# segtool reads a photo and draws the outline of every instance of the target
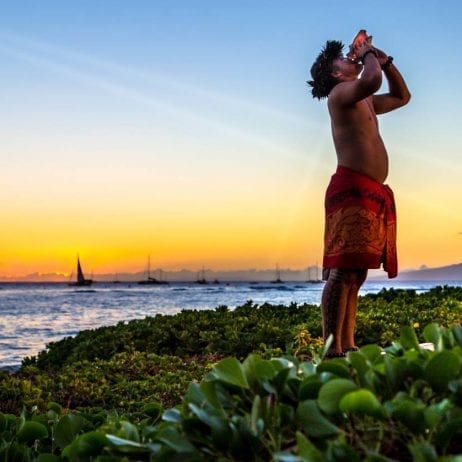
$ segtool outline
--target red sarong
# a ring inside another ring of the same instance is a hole
[[[335,268],[340,269],[366,269],[379,268],[381,263],[389,278],[397,277],[396,228],[396,212],[393,192],[388,186],[382,184],[363,174],[342,166],[338,166],[337,171],[332,177],[326,192],[325,203],[326,218],[324,240],[324,250],[323,267],[327,269]]]

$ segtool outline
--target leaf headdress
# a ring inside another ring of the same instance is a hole
[[[344,45],[342,42],[333,40],[331,41],[327,41],[325,46],[319,54],[311,69],[311,76],[314,79],[306,82],[312,87],[311,91],[314,98],[322,99],[328,96],[331,90],[337,82],[332,75],[332,64],[333,60],[341,56],[343,51]]]

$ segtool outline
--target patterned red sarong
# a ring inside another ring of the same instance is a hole
[[[324,251],[323,266],[327,269],[333,268],[342,269],[364,269],[379,268],[382,263],[389,278],[397,277],[396,230],[396,213],[393,192],[388,186],[382,184],[363,174],[342,166],[338,166],[337,171],[332,177],[326,192],[325,203],[326,218],[324,240]]]

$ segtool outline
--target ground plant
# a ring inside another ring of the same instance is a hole
[[[74,338],[53,344],[36,358],[28,358],[16,374],[0,374],[0,460],[81,461],[137,460],[170,461],[403,461],[461,461],[462,451],[462,288],[441,287],[422,294],[411,291],[384,290],[378,294],[361,298],[357,329],[362,348],[341,359],[325,360],[323,347],[319,339],[319,307],[306,305],[289,307],[247,304],[233,311],[223,307],[207,312],[183,312],[175,316],[164,316],[81,333]],[[89,345],[95,343],[86,355],[84,345]],[[119,336],[128,344],[122,349]]]

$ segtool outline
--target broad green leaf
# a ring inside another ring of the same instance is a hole
[[[375,363],[377,360],[381,358],[382,354],[382,349],[377,345],[366,345],[360,348],[360,354],[361,354],[367,358],[371,363]]]
[[[47,409],[56,412],[58,415],[61,414],[62,410],[62,406],[57,403],[53,402],[49,402],[47,405]]]
[[[348,361],[351,365],[357,371],[358,377],[362,385],[364,385],[364,376],[369,367],[367,363],[366,359],[362,353],[358,352],[348,352],[347,357]]]
[[[344,395],[339,404],[340,410],[347,413],[360,414],[379,417],[384,415],[384,411],[377,397],[368,389],[358,389]]]
[[[195,452],[194,446],[189,442],[187,438],[179,433],[178,430],[171,425],[168,425],[160,430],[157,436],[157,440],[163,443],[177,452],[182,453],[186,453]]]
[[[248,389],[249,385],[247,380],[242,366],[240,362],[235,358],[225,358],[215,365],[213,369],[213,373],[216,378],[224,383],[239,387],[241,388]]]
[[[407,362],[405,358],[399,357],[395,357],[388,355],[384,359],[384,370],[388,381],[394,391],[398,390],[402,385],[407,369]]]
[[[303,462],[324,462],[325,458],[322,452],[318,448],[317,450],[316,446],[302,433],[298,431],[296,433],[297,444],[298,448],[298,452],[301,457]]]
[[[453,334],[454,338],[459,345],[460,346],[462,347],[462,326],[460,325],[454,324],[453,326],[452,324],[451,330]]]
[[[414,349],[418,349],[419,347],[419,343],[416,335],[414,329],[410,326],[403,326],[401,329],[400,337],[400,341],[402,346],[405,350]]]
[[[256,369],[256,365],[262,361],[262,359],[259,355],[255,354],[251,354],[243,361],[242,365],[245,375],[250,386],[254,386],[257,381]]]
[[[137,442],[141,441],[140,440],[138,429],[135,425],[130,422],[126,421],[120,421],[119,423],[120,427],[118,431],[117,432],[117,436],[121,438]]]
[[[461,359],[457,354],[451,351],[442,351],[435,354],[430,360],[426,366],[425,371],[425,378],[436,391],[442,391],[447,390],[448,384],[451,380],[455,379],[459,376],[461,368]]]
[[[436,351],[441,351],[443,348],[443,342],[441,330],[438,325],[434,323],[430,323],[425,327],[423,331],[423,335],[424,339],[433,344]]]
[[[306,434],[316,438],[324,438],[336,435],[339,431],[339,429],[321,413],[315,400],[307,400],[300,403],[297,409],[296,414],[297,419],[299,420]]]
[[[330,372],[336,376],[342,378],[349,378],[350,376],[348,368],[344,361],[328,360],[330,361],[324,361],[319,365],[317,369],[318,373],[325,372]]]
[[[298,392],[298,400],[303,401],[309,399],[317,399],[319,394],[320,389],[323,384],[318,378],[317,376],[313,375],[304,380],[300,385]]]
[[[76,437],[80,432],[84,424],[84,420],[81,416],[73,414],[66,414],[60,419],[56,425],[54,433],[55,442],[61,449],[65,447],[71,443]]]
[[[426,441],[424,442],[415,442],[408,445],[410,451],[413,457],[413,462],[438,462],[438,457],[436,451],[433,445],[430,442]]]
[[[113,445],[117,447],[118,446],[122,446],[134,448],[138,449],[142,449],[146,447],[144,445],[137,442],[119,437],[115,435],[107,434],[105,436],[108,441]]]
[[[424,412],[425,406],[420,403],[416,403],[409,398],[407,399],[399,399],[389,403],[392,407],[391,412],[393,417],[401,422],[412,431],[418,434],[423,433],[426,429],[426,425]]]
[[[262,418],[261,399],[259,395],[255,395],[252,405],[251,414],[250,424],[252,433],[256,436],[259,436],[259,427],[257,424]]]
[[[327,462],[359,462],[360,460],[359,456],[355,449],[348,444],[344,441],[337,440],[333,440],[328,442],[327,457]]]
[[[36,440],[40,440],[48,437],[48,431],[46,427],[42,424],[38,422],[30,421],[24,422],[24,424],[19,432],[18,431],[17,437],[18,441],[22,443],[31,443]]]
[[[424,414],[427,425],[431,429],[435,428],[442,420],[445,415],[451,408],[451,404],[448,399],[444,399],[444,400],[438,403],[429,406],[424,410]]]
[[[358,388],[356,384],[350,380],[340,378],[331,380],[324,384],[319,391],[318,403],[321,410],[328,414],[335,414],[339,412],[339,402],[344,395]]]
[[[278,371],[273,363],[269,360],[261,360],[255,364],[255,370],[256,378],[261,382],[267,379],[271,380],[275,377]]]
[[[162,412],[162,405],[158,403],[151,403],[144,405],[142,409],[143,413],[147,415],[153,419],[158,419]]]
[[[182,417],[181,413],[178,409],[172,408],[173,409],[169,409],[163,413],[162,418],[163,421],[168,422],[172,422],[179,423],[183,420]]]
[[[99,455],[103,449],[108,443],[105,435],[97,431],[94,431],[83,434],[71,445],[75,445],[75,449],[77,454],[81,457],[91,457]]]

